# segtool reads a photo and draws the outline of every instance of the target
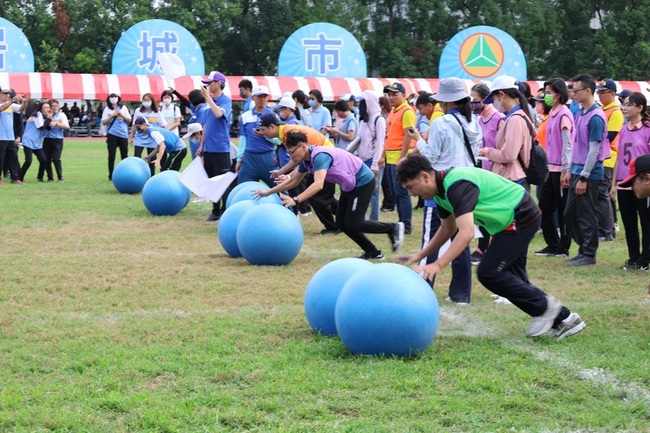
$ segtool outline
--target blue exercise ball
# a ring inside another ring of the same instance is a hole
[[[437,332],[439,321],[439,308],[437,300],[430,286],[412,269],[398,264],[386,263],[372,266],[357,273],[348,280],[338,298],[335,309],[335,322],[338,335],[349,350],[355,354],[397,356],[409,356],[421,353],[431,344]]]
[[[251,265],[287,265],[297,256],[301,249],[303,241],[303,232],[301,224],[294,213],[281,205],[265,203],[257,206],[247,212],[241,220],[237,232],[237,244],[243,256]]]
[[[238,202],[246,200],[254,200],[251,192],[260,189],[267,190],[270,188],[259,188],[256,186],[249,186],[239,190],[239,191],[234,194],[231,193],[227,199],[231,199],[232,196],[231,205]],[[259,198],[258,200],[260,203],[264,203],[277,204],[282,205],[282,202],[278,194],[273,194],[268,196]]]
[[[180,182],[176,176],[163,174],[157,174],[149,179],[145,185],[142,192],[143,202],[148,211],[157,216],[170,216],[175,215],[183,209],[187,203],[187,188]]]
[[[177,179],[179,178],[181,173],[177,171],[173,170],[167,170],[160,172],[159,175],[163,175],[172,176]],[[190,202],[192,194],[191,190],[183,185],[185,188],[186,194],[186,198],[185,205],[186,205]]]
[[[219,220],[217,226],[217,233],[221,245],[228,255],[233,258],[242,257],[242,253],[239,249],[237,242],[237,230],[244,215],[253,208],[260,205],[257,201],[245,200],[234,204],[226,209]]]
[[[243,189],[248,189],[249,191],[256,190],[266,190],[270,189],[265,183],[256,181],[245,181],[235,186],[230,192],[226,201],[226,207],[230,206],[233,202],[234,196]]]
[[[114,186],[120,193],[129,194],[133,194],[140,193],[150,177],[150,170],[147,163],[143,159],[135,157],[127,157],[120,162],[115,168],[112,174],[112,182]]]
[[[332,336],[337,334],[335,322],[335,308],[338,297],[346,282],[354,275],[360,271],[374,265],[369,261],[356,258],[344,258],[330,262],[319,269],[310,280],[307,286],[304,299],[304,308],[307,320],[313,330],[323,335]]]

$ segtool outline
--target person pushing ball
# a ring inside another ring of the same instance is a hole
[[[342,149],[320,146],[309,146],[306,134],[300,132],[289,132],[286,137],[285,144],[289,157],[298,166],[288,178],[276,186],[268,190],[257,190],[252,193],[258,198],[289,190],[297,186],[308,173],[313,173],[314,183],[297,196],[292,197],[281,195],[283,203],[286,207],[296,206],[318,193],[326,181],[338,184],[341,190],[336,220],[339,229],[362,248],[364,252],[359,258],[381,260],[385,259],[383,254],[363,233],[383,233],[388,234],[393,251],[397,251],[403,242],[404,236],[404,223],[384,223],[366,220],[365,216],[375,185],[375,176],[362,160]]]

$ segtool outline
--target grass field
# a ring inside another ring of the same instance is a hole
[[[37,183],[35,164],[23,185],[0,185],[0,432],[576,432],[650,432],[650,303],[647,298],[648,273],[621,271],[627,253],[623,236],[600,246],[597,267],[567,269],[562,259],[529,256],[531,279],[581,315],[588,326],[582,333],[559,342],[547,337],[528,339],[523,335],[529,319],[513,306],[494,304],[487,291],[475,280],[472,305],[462,307],[443,302],[451,273],[445,269],[437,281],[436,292],[442,308],[439,332],[431,347],[418,358],[406,359],[351,356],[339,339],[314,335],[305,320],[302,303],[306,283],[321,266],[334,259],[359,255],[361,251],[343,235],[328,237],[313,234],[321,229],[314,215],[302,219],[306,239],[299,257],[287,267],[252,267],[242,259],[229,259],[219,245],[214,223],[203,223],[211,206],[191,203],[176,217],[152,217],[144,208],[140,196],[119,195],[107,179],[105,142],[67,140],[63,157],[65,183]],[[417,250],[422,213],[414,212],[415,233],[406,240],[405,253]],[[390,249],[386,236],[374,237],[385,253]],[[530,249],[542,248],[539,235]],[[395,214],[382,214],[382,219],[395,220]]]

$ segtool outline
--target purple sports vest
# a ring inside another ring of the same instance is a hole
[[[582,165],[586,163],[589,147],[589,135],[588,130],[590,121],[594,116],[598,116],[602,118],[605,126],[603,132],[598,157],[598,162],[601,162],[610,157],[610,148],[609,141],[607,137],[607,121],[604,113],[602,109],[598,107],[590,110],[585,114],[579,112],[576,116],[576,138],[572,153],[572,163]]]
[[[500,122],[505,116],[501,113],[495,110],[495,111],[486,123],[482,117],[479,123],[482,131],[483,139],[483,147],[495,148],[496,144],[496,137],[498,126]],[[490,171],[492,166],[492,162],[485,159],[482,163],[482,168]]]
[[[333,160],[332,166],[327,170],[326,181],[338,184],[343,192],[350,192],[356,187],[356,176],[363,164],[362,160],[348,152],[344,150],[332,147],[315,146],[310,153],[312,162],[318,154],[322,152],[330,155]],[[315,171],[312,164],[303,164],[312,175]]]
[[[650,153],[650,126],[644,125],[640,128],[631,132],[625,124],[619,134],[619,151],[618,156],[619,160],[617,166],[616,179],[619,183],[629,175],[629,164],[631,160],[645,154]]]
[[[547,126],[546,150],[549,164],[558,165],[562,165],[562,148],[563,150],[561,123],[563,116],[567,116],[573,125],[574,118],[568,107],[562,106],[555,115],[549,116]],[[576,130],[575,125],[571,130],[571,140],[573,144],[575,141],[575,132]]]

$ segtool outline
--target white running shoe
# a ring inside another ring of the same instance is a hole
[[[547,296],[547,309],[541,316],[533,317],[529,326],[525,333],[529,337],[537,337],[542,335],[548,331],[552,326],[562,307],[561,303],[551,296]]]

